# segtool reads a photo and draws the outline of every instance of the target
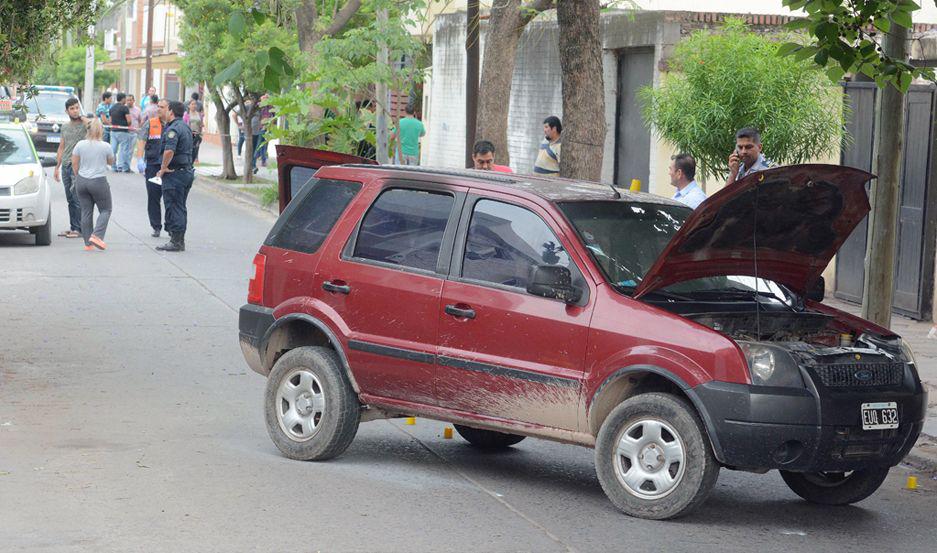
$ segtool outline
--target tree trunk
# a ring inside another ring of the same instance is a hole
[[[897,242],[899,192],[901,179],[901,164],[904,141],[905,119],[905,95],[890,84],[882,90],[878,116],[877,157],[877,177],[872,186],[872,209],[869,219],[869,237],[865,263],[865,277],[862,306],[862,317],[886,328],[890,328],[894,286],[894,273]],[[890,33],[886,33],[883,43],[883,51],[894,59],[908,61],[908,30],[903,26],[892,24]]]
[[[557,3],[557,16],[559,27],[559,55],[562,74],[563,118],[562,147],[560,158],[560,172],[563,177],[598,181],[601,177],[602,163],[606,130],[603,73],[599,15],[600,11],[599,0],[562,0]]]
[[[521,10],[521,0],[495,0],[492,5],[485,41],[484,59],[479,86],[476,140],[490,140],[495,146],[497,164],[510,165],[510,157],[507,138],[509,111],[509,101],[512,89],[517,47],[526,25],[538,13],[551,7],[554,0],[537,0]]]
[[[254,155],[254,142],[253,138],[254,134],[253,127],[251,121],[255,107],[252,104],[246,112],[246,117],[244,120],[244,131],[245,135],[244,150],[243,173],[245,183],[249,184],[253,181]],[[243,105],[240,112],[245,113]]]
[[[317,13],[316,0],[302,0],[295,12],[295,16],[297,28],[297,32],[300,50],[304,53],[309,61],[311,61],[315,45],[318,39],[315,27],[318,18]]]
[[[216,109],[216,120],[219,130],[222,153],[222,172],[220,177],[226,180],[233,180],[237,178],[234,162],[231,132],[230,113],[230,109],[225,106],[219,89],[211,96]]]

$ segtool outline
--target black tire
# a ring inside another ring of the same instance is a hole
[[[266,426],[272,441],[286,457],[297,460],[320,461],[339,456],[352,443],[358,428],[360,417],[360,404],[337,355],[333,350],[322,347],[301,347],[289,351],[277,360],[268,378],[264,399]],[[306,382],[312,382],[310,390],[318,390],[320,401],[314,402],[314,393],[292,400],[284,399],[280,392],[281,385],[288,386],[299,391]],[[304,422],[296,422],[288,429],[292,420],[301,421],[317,421],[313,429]],[[304,432],[310,435],[303,437]]]
[[[52,223],[51,208],[48,216],[47,221],[43,226],[30,228],[30,232],[35,235],[35,244],[38,246],[49,246],[52,241]]]
[[[520,442],[525,439],[525,436],[480,429],[459,425],[453,425],[457,432],[468,442],[473,446],[479,449],[492,451],[505,449]]]
[[[720,468],[713,454],[708,437],[694,408],[682,398],[663,393],[645,393],[626,400],[613,409],[600,428],[595,449],[596,469],[601,486],[612,503],[625,514],[640,518],[658,520],[674,518],[688,514],[705,501],[717,480]],[[635,467],[628,457],[619,453],[619,443],[626,438],[626,432],[635,450],[651,455],[650,459],[659,465],[654,468]],[[659,487],[653,479],[658,477],[669,480]],[[658,439],[652,439],[654,426],[658,428]],[[679,456],[671,454],[683,448]],[[632,483],[626,484],[626,476]],[[645,436],[645,427],[649,433]]]
[[[852,504],[861,501],[874,493],[882,484],[888,475],[889,467],[875,467],[844,473],[800,473],[784,471],[780,471],[782,478],[791,490],[802,498],[810,502],[824,505],[837,506]]]

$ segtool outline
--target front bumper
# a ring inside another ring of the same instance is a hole
[[[707,410],[711,431],[716,431],[721,451],[717,452],[720,461],[727,466],[746,469],[779,469],[799,472],[844,471],[876,466],[893,466],[899,463],[913,446],[921,431],[926,411],[927,396],[920,384],[909,377],[901,387],[888,389],[838,390],[816,387],[810,389],[774,388],[718,382],[710,382],[697,386],[693,390]],[[861,404],[870,402],[897,402],[901,426],[893,430],[863,430],[861,424]]]
[[[50,202],[49,193],[45,184],[41,184],[39,192],[21,196],[0,196],[0,229],[13,229],[40,226],[44,225],[48,219],[50,211]]]
[[[269,372],[262,360],[262,350],[263,342],[268,330],[275,320],[272,309],[251,304],[245,304],[239,309],[239,340],[242,353],[251,369],[260,374],[266,376]]]

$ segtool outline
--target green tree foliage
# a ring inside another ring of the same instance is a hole
[[[396,2],[385,0],[366,0],[349,26],[341,34],[322,38],[316,45],[313,59],[309,61],[310,68],[300,76],[298,83],[313,83],[313,86],[297,86],[268,100],[278,115],[286,118],[285,128],[270,127],[271,135],[289,145],[317,145],[333,151],[354,154],[362,141],[375,144],[374,113],[358,107],[383,100],[374,98],[374,87],[378,82],[386,84],[390,90],[409,90],[422,76],[413,64],[399,63],[405,59],[412,59],[420,55],[424,46],[408,33],[406,15],[423,6],[422,2]],[[382,43],[388,47],[391,64],[385,66],[377,63],[377,55]],[[381,26],[375,12],[381,8],[388,9],[389,15],[387,23]],[[319,112],[323,117],[314,117]]]
[[[46,53],[66,29],[82,28],[94,21],[96,9],[105,3],[92,0],[0,0],[0,83],[30,83],[33,79],[34,73]]]
[[[779,43],[769,37],[750,32],[741,20],[728,20],[723,28],[715,31],[698,31],[678,44],[670,61],[671,70],[657,89],[647,87],[639,91],[646,122],[663,138],[696,158],[704,174],[723,177],[728,174],[727,159],[735,144],[734,134],[740,127],[753,126],[760,129],[766,155],[778,163],[800,163],[836,151],[844,135],[844,96],[812,61],[777,55]]]
[[[784,5],[793,10],[803,9],[807,14],[806,18],[791,22],[789,28],[807,31],[811,37],[810,43],[790,42],[779,48],[779,55],[792,57],[799,60],[811,59],[820,66],[825,67],[830,78],[837,82],[847,73],[862,73],[873,79],[880,88],[890,84],[905,93],[914,78],[922,77],[934,81],[934,69],[914,67],[907,60],[891,58],[881,48],[881,39],[895,25],[912,29],[912,13],[920,8],[913,0],[783,0]]]
[[[62,85],[75,87],[80,91],[84,86],[84,79],[86,46],[74,46],[59,50],[39,67],[34,74],[32,81],[37,84]],[[96,69],[94,73],[94,84],[96,89],[117,81],[117,71],[100,69]],[[109,60],[107,51],[103,47],[95,45],[95,64],[103,63]]]

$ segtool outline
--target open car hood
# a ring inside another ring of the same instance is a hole
[[[855,227],[871,210],[864,184],[875,176],[859,169],[831,165],[807,164],[781,167],[752,174],[724,188],[702,203],[687,219],[662,252],[636,289],[633,297],[638,298],[650,292],[676,283],[704,277],[735,275],[760,277],[778,282],[801,294],[817,279]]]

